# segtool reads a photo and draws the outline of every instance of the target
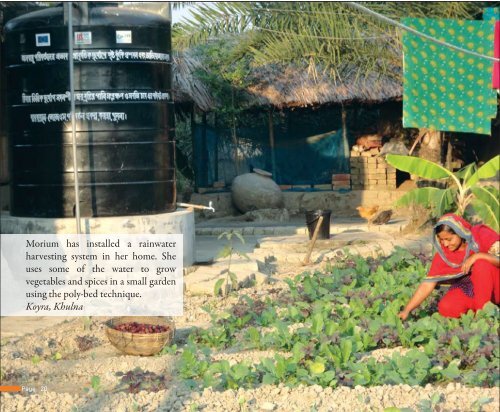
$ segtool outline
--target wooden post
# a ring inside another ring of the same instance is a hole
[[[276,180],[276,169],[275,148],[275,142],[274,133],[273,118],[272,107],[270,107],[268,113],[268,122],[269,138],[271,153],[271,166],[272,170],[271,171],[274,179]]]
[[[196,153],[197,146],[195,140],[195,118],[194,103],[191,103],[190,112],[190,121],[191,133],[192,151],[193,155],[192,156],[193,163],[194,179],[194,190],[197,191],[198,187],[197,183],[199,175],[199,171],[197,165],[197,151]]]
[[[342,140],[344,155],[344,159],[342,163],[342,164],[347,166],[346,170],[348,173],[350,166],[349,158],[350,156],[350,152],[349,145],[347,137],[347,127],[346,118],[347,114],[344,105],[341,106],[342,129]]]
[[[231,87],[231,99],[233,112],[232,113],[232,122],[231,131],[234,148],[234,160],[236,171],[236,175],[238,176],[241,172],[240,161],[238,152],[239,144],[239,140],[237,135],[236,126],[236,118],[234,113],[235,109],[235,100],[234,89],[235,88]]]
[[[447,142],[446,164],[446,168],[451,171],[452,161],[452,152],[451,135],[449,134],[446,136],[448,137]]]
[[[218,140],[218,136],[219,138],[218,131],[218,118],[217,113],[214,112],[214,122],[215,136],[215,140],[214,167],[214,182],[217,182],[219,179],[219,171]]]
[[[208,170],[209,166],[208,163],[206,135],[207,133],[207,115],[205,111],[202,114],[202,130],[201,149],[201,153],[202,167],[201,174],[200,178],[203,179],[203,184],[205,188],[209,185],[208,178]]]

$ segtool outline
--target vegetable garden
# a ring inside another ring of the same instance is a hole
[[[242,296],[236,305],[221,314],[211,313],[211,328],[197,330],[190,334],[179,363],[179,373],[192,388],[211,387],[218,389],[252,388],[264,384],[284,384],[293,387],[301,384],[327,387],[396,384],[422,385],[458,382],[470,386],[494,387],[499,385],[500,349],[498,343],[499,309],[490,303],[475,315],[471,312],[459,319],[444,318],[436,313],[437,298],[427,300],[408,321],[402,323],[397,314],[428,269],[428,258],[422,255],[414,256],[404,249],[399,249],[389,257],[379,259],[352,257],[321,272],[306,272],[286,280],[289,288],[272,301],[268,296],[258,299]],[[275,350],[275,357],[262,359],[257,363],[242,361],[231,364],[226,360],[212,361],[212,353],[223,350]],[[401,347],[406,348],[402,352],[394,351],[380,363],[369,352],[382,348]]]
[[[23,382],[24,386],[37,388],[42,382],[48,392],[25,394],[2,393],[2,406],[4,411],[41,410],[38,405],[45,404],[45,410],[76,411],[102,410],[173,411],[212,411],[216,412],[262,410],[297,411],[382,411],[386,412],[493,411],[498,409],[498,396],[500,352],[498,343],[499,309],[491,303],[475,315],[470,313],[459,319],[445,319],[435,313],[439,295],[429,299],[403,324],[396,314],[428,270],[429,258],[399,249],[389,257],[377,259],[350,256],[320,271],[302,273],[293,277],[276,274],[276,283],[213,297],[187,295],[184,318],[177,322],[176,344],[167,347],[157,356],[137,357],[120,354],[106,340],[104,319],[76,318],[31,334],[2,340],[2,363],[0,378],[5,385]]]

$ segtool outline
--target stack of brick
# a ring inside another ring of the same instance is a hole
[[[351,189],[351,175],[349,174],[332,174],[332,188],[333,190],[346,189]]]
[[[383,156],[379,156],[380,148],[373,148],[364,151],[354,150],[351,151],[350,165],[351,169],[351,181],[353,190],[390,190],[396,188],[396,169],[387,164]]]

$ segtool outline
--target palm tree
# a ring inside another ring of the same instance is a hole
[[[395,65],[401,67],[401,38],[399,29],[380,21],[352,7],[346,2],[217,2],[208,4],[198,3],[192,12],[193,17],[175,25],[173,32],[174,49],[180,50],[197,44],[204,43],[223,34],[246,34],[246,51],[252,58],[254,64],[301,62],[308,66],[319,64],[333,75],[339,75],[341,66],[354,63],[362,76],[372,71],[392,75],[396,73],[389,69]],[[396,20],[405,17],[415,17],[470,18],[481,11],[476,2],[378,2],[368,4],[371,9]]]

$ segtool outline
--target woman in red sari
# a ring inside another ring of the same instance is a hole
[[[451,285],[448,291],[438,304],[439,313],[443,316],[457,318],[471,310],[476,311],[481,309],[489,300],[500,304],[500,247],[499,234],[487,226],[483,225],[472,226],[462,218],[453,214],[445,214],[434,227],[434,242],[437,252],[434,257],[428,275],[419,286],[405,308],[398,316],[403,320],[428,297],[438,284],[446,284]]]

